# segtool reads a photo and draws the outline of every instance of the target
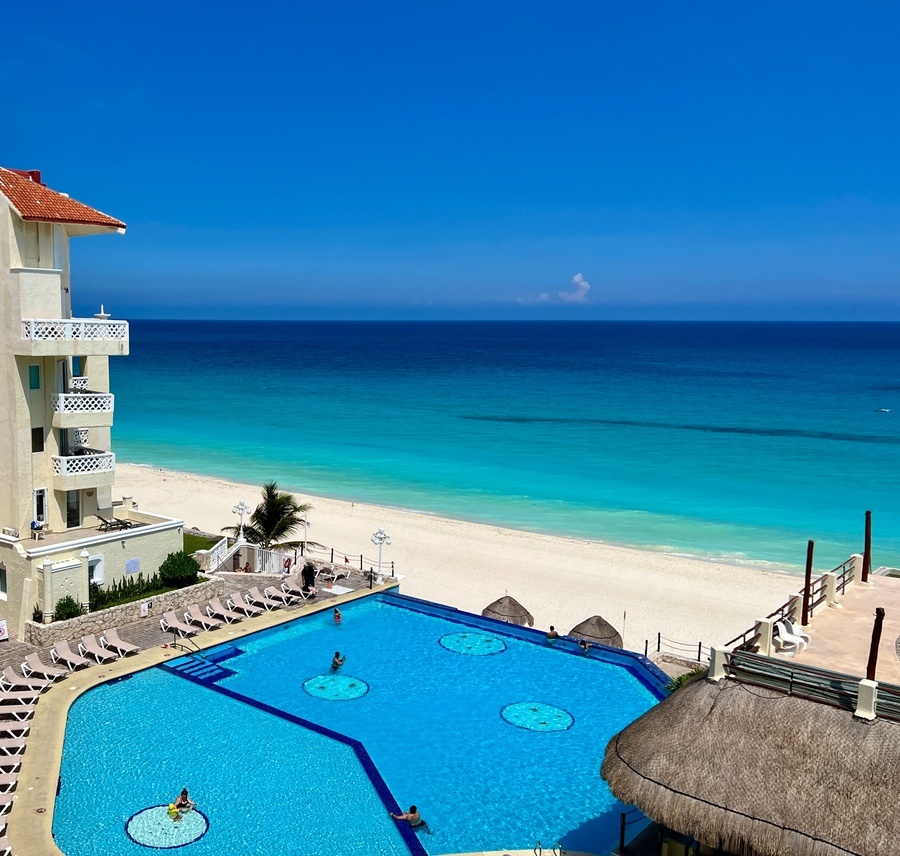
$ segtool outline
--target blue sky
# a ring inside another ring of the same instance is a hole
[[[127,221],[128,234],[73,241],[73,295],[81,312],[103,301],[118,317],[441,318],[900,318],[900,180],[898,166],[900,7],[893,3],[552,2],[379,2],[208,4],[163,1],[150,4],[44,4],[33,21],[20,20],[0,59],[0,84],[6,92],[0,165],[42,169],[46,183]]]

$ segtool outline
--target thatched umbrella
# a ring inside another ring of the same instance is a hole
[[[595,615],[582,622],[572,629],[568,635],[577,639],[583,639],[603,645],[623,649],[623,641],[621,636],[612,625],[600,616]]]
[[[533,627],[534,623],[533,616],[520,604],[513,598],[509,596],[504,596],[484,608],[482,616],[498,619],[508,623]]]
[[[880,719],[870,722],[854,719],[850,711],[792,697],[779,692],[724,679],[718,682],[699,680],[680,689],[615,736],[607,747],[601,774],[620,801],[638,806],[649,818],[709,846],[744,856],[874,856],[893,852],[900,837],[900,814],[895,803],[900,792],[900,724]]]

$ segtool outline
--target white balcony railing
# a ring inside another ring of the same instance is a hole
[[[55,412],[64,413],[104,413],[113,411],[114,405],[114,395],[110,393],[60,393],[50,395],[52,408]]]
[[[109,393],[59,393],[50,395],[51,406],[54,411],[60,413],[108,413],[113,411],[114,403],[114,395]]]
[[[70,379],[70,390],[74,392],[83,392],[88,390],[88,378],[85,376],[80,376],[78,377],[74,377]]]
[[[80,453],[66,456],[52,456],[54,474],[64,476],[95,473],[112,472],[115,468],[115,457],[114,453],[90,449],[83,449]]]
[[[84,319],[23,319],[22,324],[22,337],[27,340],[38,341],[80,340],[87,341],[123,341],[128,339],[128,321],[119,321]]]

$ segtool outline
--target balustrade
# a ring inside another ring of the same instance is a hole
[[[92,393],[83,392],[79,393],[59,393],[51,395],[51,406],[54,411],[61,413],[105,413],[113,411],[114,403],[114,396],[109,393]]]

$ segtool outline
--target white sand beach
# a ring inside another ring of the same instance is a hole
[[[658,631],[670,639],[689,643],[722,644],[788,599],[802,584],[800,577],[591,541],[532,533],[444,518],[392,508],[297,494],[298,500],[312,504],[308,539],[347,553],[378,557],[370,535],[383,526],[393,540],[384,550],[384,562],[395,561],[398,574],[404,575],[401,592],[478,613],[489,603],[506,593],[516,598],[533,614],[537,628],[553,625],[563,634],[590,615],[600,614],[622,632],[627,649],[643,651],[646,638],[654,645]],[[260,485],[244,485],[216,478],[119,463],[114,496],[131,494],[141,508],[182,518],[186,525],[212,534],[238,521],[231,508],[242,498],[252,509],[259,502]]]

